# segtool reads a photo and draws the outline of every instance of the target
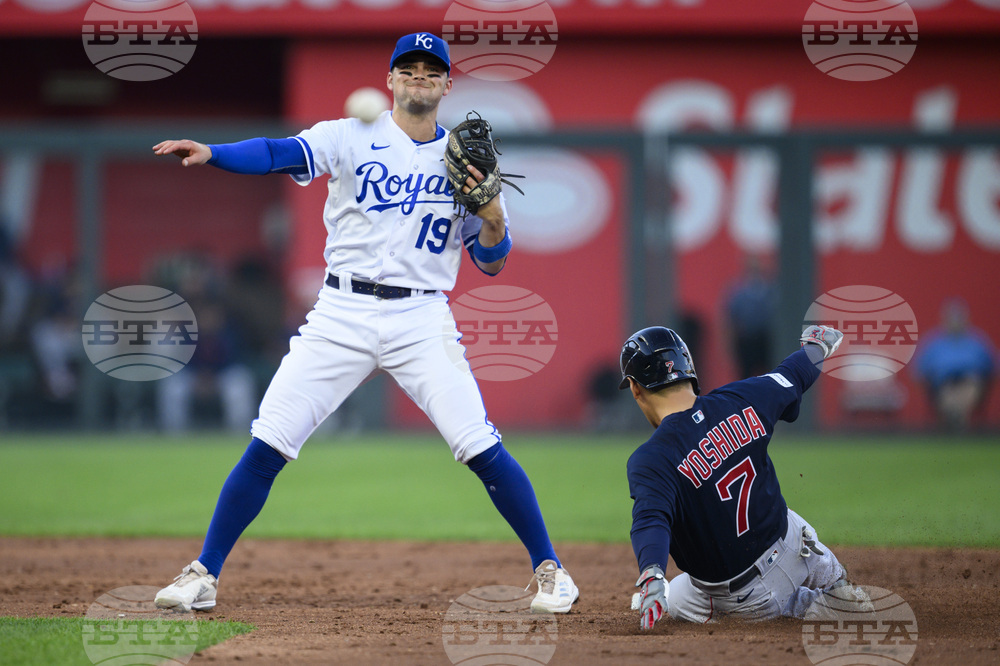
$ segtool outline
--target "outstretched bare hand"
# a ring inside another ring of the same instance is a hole
[[[182,159],[182,165],[186,167],[204,164],[213,156],[211,150],[207,145],[189,140],[168,140],[159,143],[153,147],[154,154],[159,155],[166,155],[173,154]]]

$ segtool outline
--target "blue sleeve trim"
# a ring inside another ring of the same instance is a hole
[[[302,144],[294,138],[276,139],[263,139],[268,146],[271,156],[271,173],[282,173],[299,175],[310,174],[311,154],[308,159],[302,148]]]
[[[473,257],[485,264],[490,264],[506,257],[509,253],[512,247],[512,241],[508,230],[505,227],[505,235],[501,242],[494,246],[488,248],[480,244],[478,235],[473,242],[471,250]]]
[[[309,173],[306,158],[300,145],[295,139],[277,139],[255,138],[231,144],[208,144],[213,156],[208,163],[221,169],[239,174],[262,175],[277,172],[281,173],[304,174]]]
[[[307,165],[306,171],[302,175],[307,175],[310,181],[315,178],[316,173],[314,157],[309,143],[304,139],[300,137],[294,137],[294,140],[298,142],[305,154]]]
[[[425,145],[439,140],[445,136],[445,129],[441,125],[437,125],[436,133],[434,138],[428,141],[418,141],[414,139],[413,141],[415,145]]]

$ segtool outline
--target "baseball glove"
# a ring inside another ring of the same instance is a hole
[[[450,131],[445,156],[449,180],[454,189],[454,198],[456,206],[464,206],[467,212],[475,214],[481,207],[497,196],[501,190],[501,183],[506,183],[524,195],[523,191],[507,179],[525,177],[520,175],[500,173],[496,155],[500,153],[491,134],[492,128],[489,122],[484,120],[477,112],[473,111],[467,114],[467,119]],[[466,179],[471,175],[467,168],[470,165],[475,166],[486,178],[467,193],[462,190],[466,185]]]

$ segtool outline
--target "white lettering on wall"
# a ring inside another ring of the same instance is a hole
[[[816,247],[823,253],[842,249],[853,251],[874,251],[880,248],[884,239],[892,181],[893,166],[890,152],[882,149],[862,149],[852,159],[844,163],[828,165],[816,170],[816,183],[814,191],[818,209],[815,232]]]
[[[675,183],[680,195],[674,210],[673,240],[680,251],[697,248],[714,236],[721,222],[721,207],[726,191],[724,175],[716,160],[703,150],[695,149],[677,150],[672,163],[671,181]],[[652,90],[638,110],[638,123],[646,132],[659,133],[689,129],[731,129],[734,123],[732,95],[727,90],[713,83],[697,81],[680,81],[666,84]]]
[[[731,231],[738,244],[748,251],[759,252],[775,246],[778,238],[778,224],[775,216],[773,203],[778,173],[778,159],[772,152],[765,148],[740,152],[736,159],[734,176]],[[790,126],[793,97],[791,91],[784,87],[778,86],[751,95],[747,103],[745,123],[752,130],[777,133],[787,130]]]
[[[943,209],[947,152],[934,149],[916,149],[901,153],[883,148],[861,148],[849,159],[816,164],[814,189],[817,211],[815,236],[818,250],[825,253],[842,250],[873,253],[882,247],[891,222],[902,245],[916,252],[935,253],[949,250],[960,227],[983,248],[1000,249],[1000,163],[997,152],[972,149],[956,155],[960,161],[955,184],[954,206]],[[673,236],[678,250],[693,250],[710,242],[724,228],[741,250],[757,252],[774,248],[779,236],[773,208],[777,174],[776,156],[765,151],[745,150],[737,157],[730,177],[713,153],[687,147],[675,153],[671,179],[679,194],[673,213]],[[739,113],[735,94],[717,84],[699,81],[670,82],[653,89],[639,107],[637,121],[646,132],[655,133],[692,129],[734,130]],[[766,132],[784,130],[791,125],[793,93],[781,86],[750,93],[743,115],[745,127]],[[931,131],[947,131],[954,126],[960,98],[951,88],[933,88],[915,94],[912,114],[916,128]],[[900,184],[895,202],[892,198],[897,165]]]
[[[896,211],[898,228],[901,241],[913,250],[931,252],[950,246],[954,236],[954,223],[948,214],[939,209],[945,169],[945,156],[941,151],[932,149],[918,149],[908,153],[903,160],[899,204]],[[947,131],[953,127],[957,102],[957,95],[946,87],[923,93],[916,98],[914,113],[914,123],[918,129],[932,131]]]
[[[957,192],[958,206],[970,236],[982,247],[993,250],[1000,250],[1000,210],[997,205],[1000,194],[1000,161],[996,150],[984,149],[977,149],[969,152],[964,159],[959,171]]]

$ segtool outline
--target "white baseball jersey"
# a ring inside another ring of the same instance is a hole
[[[328,234],[324,253],[329,271],[342,278],[341,289],[322,286],[317,303],[296,336],[266,392],[250,431],[289,459],[295,459],[307,438],[356,388],[375,373],[388,372],[438,428],[458,461],[465,463],[500,440],[500,435],[488,418],[445,295],[440,292],[384,301],[351,291],[344,280],[347,275],[393,286],[422,290],[448,291],[454,287],[464,245],[471,245],[481,229],[482,219],[469,215],[464,222],[456,214],[444,162],[446,136],[420,145],[413,142],[385,111],[371,126],[354,119],[321,122],[296,137],[305,152],[310,174],[292,177],[304,185],[323,172],[330,175],[324,218]]]
[[[319,174],[330,174],[329,191],[323,215],[328,234],[324,254],[329,272],[390,285],[419,289],[449,291],[454,287],[464,246],[471,245],[481,229],[482,219],[471,215],[463,221],[456,214],[443,158],[448,135],[419,145],[398,127],[387,110],[369,125],[357,119],[323,121],[293,137],[303,145],[310,174],[291,176],[299,185],[307,185]],[[509,221],[501,193],[505,224]]]

